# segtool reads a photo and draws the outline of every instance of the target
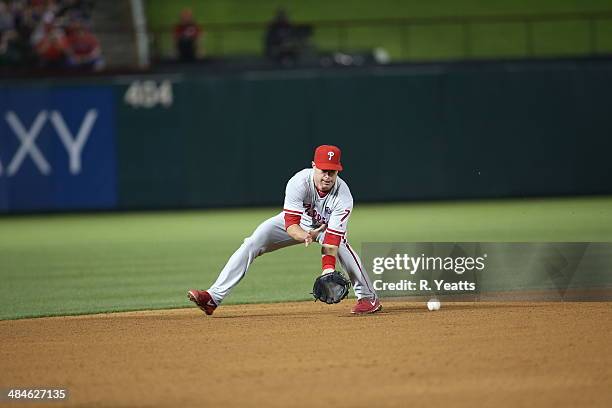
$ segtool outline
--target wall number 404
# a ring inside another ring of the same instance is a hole
[[[135,81],[131,83],[124,95],[124,102],[129,105],[135,108],[153,108],[159,105],[167,108],[173,105],[173,90],[171,81],[165,80],[158,83],[158,82],[151,80],[146,80],[144,81]]]

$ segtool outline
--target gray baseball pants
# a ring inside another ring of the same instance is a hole
[[[289,236],[285,229],[283,212],[265,221],[256,228],[252,235],[246,238],[241,246],[231,256],[215,282],[208,290],[214,301],[219,305],[230,292],[245,276],[251,264],[257,257],[284,247],[301,244]],[[370,279],[358,255],[344,237],[338,249],[338,260],[351,279],[355,294],[358,299],[365,298],[373,298],[377,297]],[[319,243],[323,242],[324,234],[320,234],[318,238]]]

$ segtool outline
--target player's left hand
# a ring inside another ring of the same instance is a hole
[[[339,271],[332,271],[334,272],[327,273],[317,277],[314,283],[312,294],[315,300],[319,300],[328,304],[338,303],[348,295],[348,291],[351,285],[349,280],[344,277]]]

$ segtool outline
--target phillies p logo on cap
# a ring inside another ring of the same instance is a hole
[[[341,150],[337,146],[329,145],[321,145],[316,148],[314,156],[314,161],[317,168],[324,170],[336,170],[340,171],[344,169],[343,168],[340,161],[341,157]]]

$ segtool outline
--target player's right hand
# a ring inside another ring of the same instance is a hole
[[[311,242],[312,244],[312,238],[309,233],[308,233],[305,238],[304,240],[305,246],[306,247],[308,247]]]
[[[322,224],[321,226],[315,229],[312,229],[307,232],[307,235],[304,240],[305,245],[307,248],[309,244],[316,240],[317,240],[319,233],[325,230],[327,226],[325,225],[327,224]]]

